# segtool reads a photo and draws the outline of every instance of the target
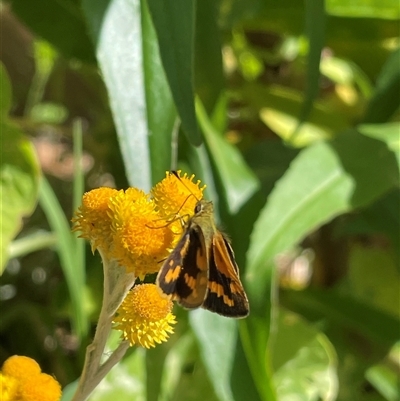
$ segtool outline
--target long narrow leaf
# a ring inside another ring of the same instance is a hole
[[[166,74],[171,90],[182,124],[183,129],[188,138],[189,142],[196,146],[201,144],[201,137],[197,128],[194,98],[194,45],[196,0],[165,0],[161,2],[156,0],[148,0],[148,4],[158,39],[161,57]]]
[[[74,330],[80,339],[87,330],[87,317],[85,312],[83,299],[84,287],[82,280],[82,273],[77,271],[77,264],[75,259],[76,251],[74,247],[74,239],[70,230],[70,226],[52,189],[47,180],[43,177],[41,183],[39,197],[41,207],[45,213],[51,227],[58,237],[57,250],[59,254],[61,266],[67,283],[70,294],[72,306],[72,312],[71,319]]]
[[[151,171],[148,141],[148,131],[143,64],[142,34],[140,0],[124,0],[99,2],[95,0],[83,0],[83,7],[93,39],[97,46],[96,53],[108,92],[121,150],[129,183],[146,191],[150,189],[151,183]]]

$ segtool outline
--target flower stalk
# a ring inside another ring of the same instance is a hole
[[[85,401],[94,389],[107,374],[122,358],[129,347],[134,345],[150,348],[167,340],[173,329],[172,325],[176,323],[175,317],[171,311],[174,303],[169,299],[161,296],[155,284],[135,284],[136,277],[142,280],[148,274],[157,273],[160,268],[160,261],[165,260],[176,244],[182,234],[182,216],[189,217],[193,212],[196,201],[202,197],[203,188],[193,181],[194,176],[189,177],[185,174],[177,180],[176,176],[167,173],[166,178],[156,185],[149,195],[136,188],[119,191],[111,188],[98,188],[84,194],[81,205],[75,213],[73,230],[81,232],[81,237],[89,240],[93,251],[98,250],[102,258],[104,274],[103,301],[93,341],[87,348],[83,371],[75,394],[72,401]],[[121,331],[121,343],[104,362],[103,360],[106,344],[112,329]],[[166,224],[159,225],[160,220],[164,220]],[[182,186],[179,180],[185,181]]]
[[[125,297],[130,288],[132,287],[135,281],[134,273],[125,273],[124,269],[114,260],[108,261],[104,254],[99,250],[103,260],[104,276],[103,299],[102,305],[96,330],[92,343],[87,347],[86,352],[84,366],[78,387],[72,401],[84,401],[101,381],[116,363],[120,361],[129,347],[129,341],[122,341],[118,347],[105,362],[101,363],[101,359],[104,353],[106,343],[112,328],[113,316]]]

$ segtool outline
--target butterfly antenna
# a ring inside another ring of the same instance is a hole
[[[171,169],[170,174],[173,174],[179,181],[190,193],[190,194],[184,203],[186,203],[187,200],[190,196],[193,196],[196,200],[197,201],[201,200],[200,199],[199,200],[186,184],[182,181],[180,176],[179,175],[177,171]]]

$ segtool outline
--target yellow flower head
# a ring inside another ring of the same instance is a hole
[[[114,328],[123,332],[123,338],[129,341],[131,345],[138,344],[146,348],[155,347],[155,343],[160,343],[168,339],[169,333],[173,333],[173,329],[170,325],[176,323],[175,317],[171,312],[173,304],[169,299],[162,298],[159,293],[155,284],[143,284],[141,285],[136,285],[128,294],[118,310],[114,320],[115,326]]]
[[[59,383],[51,376],[45,373],[41,373],[38,375],[29,377],[21,383],[20,390],[20,395],[22,400],[27,401],[53,401],[61,399],[61,387]]]
[[[179,213],[179,216],[193,216],[195,206],[198,200],[202,199],[205,186],[199,187],[200,183],[199,179],[195,184],[193,181],[195,175],[188,177],[186,173],[181,177],[181,171],[177,171],[179,178],[167,171],[166,177],[153,188],[151,192],[154,198],[156,204],[159,209],[162,216],[167,218],[174,217]]]
[[[154,273],[158,271],[160,267],[160,261],[166,258],[174,237],[170,227],[164,224],[162,227],[155,225],[155,221],[160,219],[154,203],[144,192],[134,188],[130,188],[125,192],[121,192],[116,196],[111,199],[110,204],[111,229],[113,234],[113,242],[114,248],[113,255],[120,263],[126,267],[127,271],[134,271],[137,276],[143,276],[150,273]]]
[[[17,379],[21,379],[30,376],[34,376],[40,374],[41,370],[40,366],[36,361],[31,358],[24,356],[15,355],[8,358],[4,363],[2,367],[2,372],[4,375],[11,376]]]
[[[28,357],[15,355],[9,358],[4,362],[0,376],[0,395],[2,401],[58,401],[61,397],[62,393],[60,384],[51,376],[41,372],[40,366],[32,359]]]
[[[198,200],[202,199],[205,186],[200,188],[200,181],[193,183],[194,175],[188,177],[186,173],[181,177],[181,171],[177,171],[179,178],[167,171],[165,178],[153,188],[151,192],[160,214],[166,221],[175,235],[173,246],[175,246],[183,230],[183,226],[194,213],[194,209]]]
[[[107,254],[112,243],[111,222],[109,215],[109,206],[108,206],[110,198],[121,192],[115,189],[106,187],[101,187],[85,193],[82,200],[82,204],[77,210],[73,219],[72,220],[74,224],[73,231],[81,231],[80,237],[87,239],[91,241],[92,251],[98,248],[103,250]]]
[[[0,400],[3,401],[13,401],[18,400],[19,395],[18,394],[18,389],[19,391],[18,384],[18,380],[11,376],[4,375],[3,373],[0,373]]]

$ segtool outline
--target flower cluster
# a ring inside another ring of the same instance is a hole
[[[164,179],[153,188],[149,194],[135,188],[130,188],[125,191],[108,188],[99,188],[84,194],[82,204],[73,218],[74,226],[73,230],[81,232],[81,237],[90,241],[93,251],[98,249],[103,259],[103,265],[107,265],[106,261],[116,261],[126,273],[133,273],[142,280],[146,274],[156,273],[181,236],[184,225],[193,214],[197,201],[202,198],[204,187],[200,188],[199,181],[193,182],[194,176],[189,177],[185,174],[181,177],[179,171],[177,175],[168,173]],[[123,331],[123,338],[130,341],[131,345],[136,344],[148,348],[167,339],[172,330],[170,324],[176,323],[171,311],[173,303],[160,297],[155,285],[139,285],[132,289],[118,310],[114,319],[115,328]]]
[[[6,360],[3,365],[0,374],[0,400],[5,401],[58,401],[61,397],[61,385],[51,376],[41,372],[41,369],[37,362],[30,358],[25,356],[14,355]]]

